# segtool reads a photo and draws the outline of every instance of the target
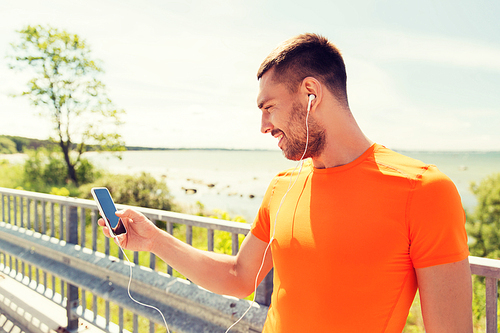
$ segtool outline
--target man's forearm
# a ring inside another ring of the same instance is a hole
[[[245,297],[245,293],[240,286],[242,283],[239,279],[236,269],[236,257],[228,255],[205,251],[197,249],[179,240],[162,230],[160,230],[160,234],[156,239],[151,252],[159,257],[176,270],[194,283],[215,293],[240,297]]]

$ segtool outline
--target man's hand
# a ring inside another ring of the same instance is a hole
[[[270,250],[265,252],[268,244],[249,233],[243,242],[237,256],[233,256],[196,249],[158,228],[142,214],[131,209],[115,213],[127,228],[127,233],[117,236],[117,243],[127,250],[152,252],[194,283],[213,292],[226,295],[230,295],[240,298],[246,297],[253,292],[258,271],[264,259],[264,264],[258,279],[258,284],[272,268],[272,255]],[[111,237],[103,219],[99,219],[98,224],[104,227],[103,232],[106,236]]]
[[[142,214],[131,209],[125,209],[127,210],[115,212],[116,214],[122,221],[127,231],[127,234],[118,235],[116,239],[120,246],[125,249],[135,251],[151,251],[156,237],[159,235],[159,229],[148,219]],[[102,218],[98,220],[98,224],[103,227],[103,232],[106,237],[110,237],[109,229],[105,225],[104,221]]]

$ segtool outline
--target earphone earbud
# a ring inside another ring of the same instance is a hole
[[[307,112],[309,112],[310,111],[311,103],[316,97],[314,94],[311,94],[307,97],[309,97],[308,100]]]

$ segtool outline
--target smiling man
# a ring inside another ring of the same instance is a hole
[[[458,193],[453,183],[434,166],[403,156],[369,140],[358,126],[349,108],[346,89],[346,73],[343,60],[337,48],[324,38],[313,34],[303,34],[284,42],[267,57],[258,71],[260,88],[257,103],[262,112],[261,131],[275,137],[285,156],[293,160],[305,160],[300,168],[279,173],[271,182],[251,230],[236,257],[197,250],[157,228],[141,214],[131,210],[117,213],[126,225],[128,233],[117,238],[121,246],[131,250],[151,251],[195,283],[217,293],[244,297],[254,291],[255,281],[259,282],[274,266],[274,289],[264,331],[268,333],[321,332],[402,332],[410,306],[419,287],[426,333],[472,332],[471,281],[464,213]]]
[[[278,144],[287,158],[297,160],[303,155],[310,158],[299,172],[287,171],[277,176],[270,186],[252,229],[252,234],[265,243],[271,242],[275,286],[265,332],[401,332],[418,286],[420,290],[426,332],[472,332],[471,305],[471,284],[464,216],[460,198],[453,183],[435,167],[398,154],[369,140],[362,132],[349,109],[346,88],[346,72],[340,52],[327,39],[309,33],[287,40],[270,54],[259,69],[260,89],[257,103],[262,112],[262,132],[271,134],[280,140]],[[315,97],[306,107],[310,95]]]

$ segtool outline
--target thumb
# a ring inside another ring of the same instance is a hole
[[[125,217],[133,220],[134,218],[138,218],[141,214],[138,212],[133,210],[133,209],[128,208],[124,210],[115,211],[115,215],[121,218],[125,218]]]
[[[117,210],[115,213],[116,216],[121,217],[125,217],[126,213],[125,210]]]

